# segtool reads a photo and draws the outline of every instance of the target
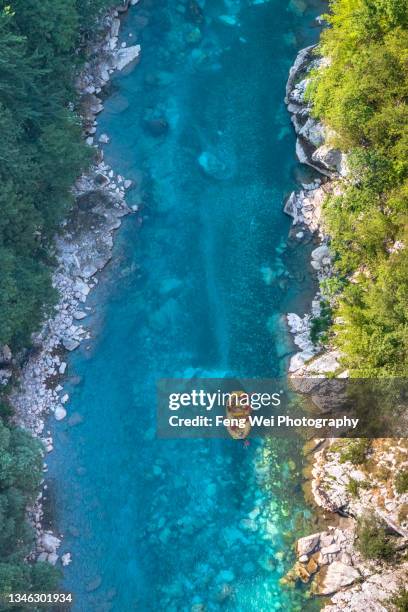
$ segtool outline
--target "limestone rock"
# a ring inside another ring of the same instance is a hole
[[[294,218],[294,220],[297,216],[297,203],[296,192],[292,192],[288,198],[287,199],[284,206],[284,213]]]
[[[56,420],[58,421],[62,420],[66,417],[67,413],[65,409],[61,406],[57,406],[55,409],[54,414]]]
[[[46,532],[40,537],[39,543],[43,550],[48,553],[55,553],[59,547],[61,542],[60,539],[53,535],[52,533]]]
[[[324,244],[323,244],[312,251],[311,255],[312,259],[318,262],[322,262],[323,258],[330,257],[330,250],[328,246]]]
[[[47,562],[54,566],[56,565],[58,559],[58,555],[55,553],[49,553],[47,557]]]
[[[309,156],[300,138],[299,137],[296,141],[296,154],[298,159],[300,163],[303,163],[308,164],[309,162]]]
[[[310,554],[316,550],[320,541],[320,533],[316,533],[299,539],[297,542],[297,553],[299,557]]]
[[[61,561],[63,566],[67,566],[72,562],[71,553],[67,552],[61,556]]]
[[[289,102],[291,93],[293,92],[296,82],[299,78],[301,74],[305,72],[309,65],[311,60],[312,52],[315,47],[315,45],[304,48],[299,52],[294,63],[290,69],[289,76],[286,87],[286,97],[285,99],[287,103]]]
[[[339,361],[340,355],[339,351],[327,351],[320,355],[315,358],[311,363],[306,366],[307,370],[308,371],[304,371],[309,375],[318,375],[335,372],[340,366]]]
[[[327,170],[331,172],[337,173],[343,176],[347,173],[346,162],[346,156],[338,149],[328,146],[330,145],[323,144],[322,146],[318,147],[312,156],[312,161],[323,166]]]
[[[66,350],[71,351],[75,350],[80,345],[79,341],[69,338],[64,338],[62,342],[63,345]]]
[[[298,133],[313,146],[317,148],[324,144],[325,138],[325,130],[323,124],[309,117],[304,125],[300,129]]]
[[[121,70],[123,69],[138,58],[140,54],[141,49],[141,45],[136,45],[123,48],[119,49],[116,53],[115,61],[115,65],[116,69]]]
[[[81,320],[85,318],[88,315],[85,312],[81,311],[75,311],[73,314],[73,318],[77,320]]]
[[[62,376],[64,374],[66,370],[67,364],[66,362],[61,362],[60,366],[59,367],[59,372]]]
[[[359,580],[361,576],[357,569],[349,565],[347,565],[339,561],[335,561],[327,566],[327,570],[319,572],[318,579],[315,584],[315,590],[318,595],[329,595],[338,591],[342,588],[350,585]]]

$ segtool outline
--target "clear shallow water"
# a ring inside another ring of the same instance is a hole
[[[303,610],[312,605],[304,600],[303,593],[282,588],[278,582],[292,562],[293,536],[309,516],[301,495],[300,454],[294,443],[244,446],[232,441],[159,441],[154,436],[156,379],[163,376],[222,375],[227,372],[246,377],[272,377],[284,372],[287,355],[292,349],[282,323],[282,313],[309,303],[313,292],[312,280],[304,274],[307,249],[285,244],[290,222],[282,213],[282,202],[300,171],[294,156],[294,139],[283,101],[286,78],[297,49],[316,40],[318,33],[311,23],[322,7],[276,0],[263,4],[207,0],[202,19],[194,23],[169,3],[144,1],[128,14],[121,33],[124,41],[142,41],[142,62],[133,72],[115,77],[112,92],[99,119],[99,130],[112,136],[105,157],[122,175],[135,180],[140,187],[129,194],[129,204],[140,204],[140,214],[127,219],[117,241],[115,262],[104,272],[102,286],[92,294],[89,304],[98,306],[92,323],[95,339],[70,358],[70,419],[55,426],[56,450],[50,464],[59,527],[65,534],[64,550],[72,552],[74,563],[65,570],[65,586],[76,593],[75,611],[180,610]],[[170,126],[165,136],[152,136],[144,121],[165,116]],[[232,26],[220,21],[221,14],[240,23]]]

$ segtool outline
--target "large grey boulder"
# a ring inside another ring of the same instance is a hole
[[[317,148],[322,146],[325,140],[325,129],[322,123],[310,117],[309,117],[304,125],[299,129],[298,133],[307,141],[313,146]]]
[[[321,262],[324,259],[330,257],[330,250],[328,246],[324,244],[323,244],[312,251],[311,256],[313,260]]]
[[[320,165],[328,171],[340,174],[341,176],[345,176],[347,172],[346,156],[338,149],[324,144],[315,150],[312,156],[312,162]]]
[[[299,79],[301,74],[306,71],[310,63],[312,55],[312,52],[316,45],[312,45],[301,50],[298,54],[295,61],[290,70],[288,79],[286,87],[286,96],[285,100],[288,104],[290,95],[294,88],[297,80]]]
[[[141,49],[141,45],[135,45],[127,47],[118,49],[115,56],[114,67],[119,70],[121,70],[127,66],[139,57]]]
[[[316,592],[320,595],[329,595],[335,593],[344,587],[352,585],[355,582],[360,579],[360,574],[357,569],[352,566],[344,564],[340,561],[335,561],[327,566],[327,570],[325,572],[321,571],[316,584]]]
[[[39,543],[41,547],[45,552],[50,553],[55,553],[60,545],[61,541],[57,537],[50,533],[45,532],[40,538]]]
[[[313,553],[317,549],[320,542],[320,533],[316,533],[311,535],[300,538],[297,542],[297,553],[299,557]]]

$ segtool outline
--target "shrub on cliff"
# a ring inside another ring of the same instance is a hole
[[[387,534],[385,525],[380,520],[373,516],[369,517],[364,517],[358,521],[357,528],[357,540],[356,544],[357,548],[363,557],[367,559],[378,559],[386,561],[391,561],[395,553],[395,547]]]
[[[398,494],[403,494],[408,492],[408,470],[401,470],[396,474],[395,481],[395,488]]]
[[[408,612],[408,590],[406,587],[402,587],[388,602],[390,604],[387,609],[393,612]]]
[[[354,465],[361,465],[366,461],[367,455],[371,447],[371,440],[364,438],[358,438],[360,439],[351,440],[347,441],[341,448],[340,455],[340,463],[345,463],[343,462],[350,461]]]

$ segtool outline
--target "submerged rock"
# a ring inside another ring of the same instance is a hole
[[[205,151],[200,154],[198,161],[200,166],[207,175],[218,180],[225,180],[231,178],[233,172],[231,167],[217,155],[209,151]]]
[[[92,592],[96,590],[100,587],[102,583],[102,579],[101,576],[97,575],[96,577],[89,582],[88,583],[86,586],[86,591],[88,592]]]
[[[222,15],[217,19],[223,23],[230,26],[236,26],[238,22],[237,21],[237,17],[234,15]]]
[[[79,347],[80,343],[79,341],[72,339],[68,338],[64,338],[62,342],[63,345],[66,350],[71,351],[72,351]]]
[[[199,3],[195,0],[189,0],[186,7],[186,16],[188,20],[196,24],[200,24],[203,23],[204,19],[203,11]]]
[[[163,116],[159,118],[151,119],[144,121],[144,126],[147,131],[153,136],[158,137],[164,135],[168,132],[169,126],[168,121]]]

